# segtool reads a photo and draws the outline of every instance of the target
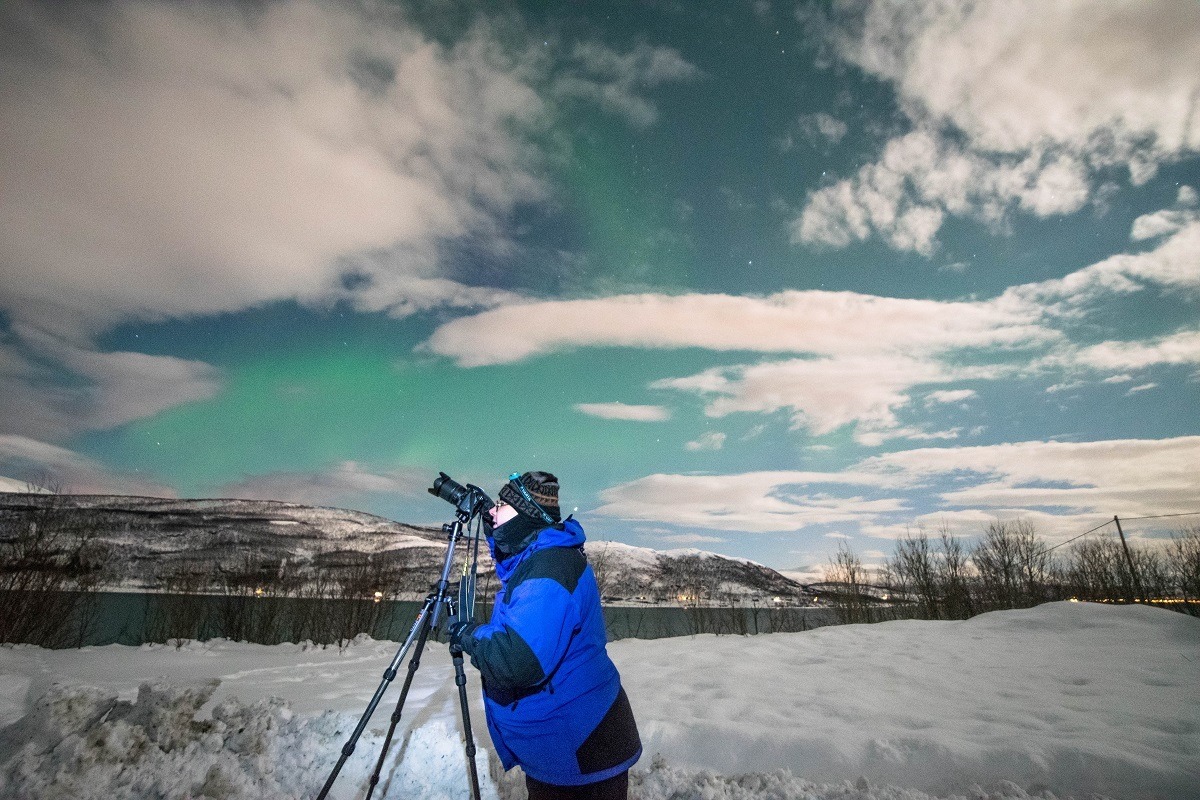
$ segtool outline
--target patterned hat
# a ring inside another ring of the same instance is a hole
[[[502,487],[498,495],[500,500],[514,507],[520,514],[540,522],[546,522],[543,512],[555,523],[561,521],[559,502],[559,480],[550,472],[534,471],[512,476],[507,484]]]

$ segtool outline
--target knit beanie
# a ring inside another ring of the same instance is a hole
[[[524,473],[518,478],[513,478],[501,488],[498,495],[500,500],[510,505],[520,514],[544,525],[546,524],[539,507],[556,523],[562,520],[559,504],[559,481],[552,473],[537,471]],[[529,502],[514,484],[518,481],[525,489],[534,503]]]

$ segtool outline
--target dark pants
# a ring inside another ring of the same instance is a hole
[[[543,783],[526,775],[526,785],[528,790],[529,800],[627,800],[628,790],[628,770],[613,777],[599,782],[574,786],[566,786]]]

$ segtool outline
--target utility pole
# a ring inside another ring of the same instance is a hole
[[[1135,590],[1143,603],[1148,603],[1148,599],[1145,594],[1142,588],[1138,574],[1136,569],[1118,517],[1114,514],[1114,519],[1120,538]]]

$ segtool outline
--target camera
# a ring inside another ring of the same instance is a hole
[[[463,486],[443,472],[439,472],[439,477],[435,479],[432,487],[428,489],[429,493],[441,498],[455,506],[458,512],[464,519],[468,519],[475,514],[485,512],[495,505],[483,490],[476,486],[469,484]]]

